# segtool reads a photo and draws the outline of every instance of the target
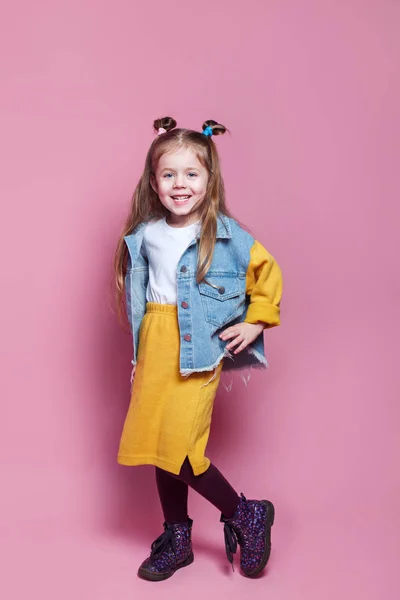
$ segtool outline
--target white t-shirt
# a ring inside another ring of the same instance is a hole
[[[149,267],[149,280],[146,295],[147,301],[164,304],[177,304],[176,270],[180,259],[190,243],[196,236],[200,228],[200,221],[185,227],[172,227],[166,223],[165,217],[161,220],[149,222],[145,228],[142,249],[142,253],[148,259]]]

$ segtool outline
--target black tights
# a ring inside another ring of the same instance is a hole
[[[158,491],[164,515],[165,521],[172,523],[184,521],[188,519],[188,488],[189,486],[213,504],[225,517],[230,518],[235,514],[239,500],[239,496],[229,483],[215,466],[210,464],[208,470],[200,475],[195,476],[187,456],[178,475],[173,474],[156,467],[156,478]]]

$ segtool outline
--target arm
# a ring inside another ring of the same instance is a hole
[[[274,259],[260,243],[256,241],[250,250],[250,259],[246,276],[246,293],[250,298],[250,302],[244,322],[229,327],[220,334],[220,338],[224,340],[231,340],[225,349],[230,350],[237,346],[233,354],[238,354],[256,339],[265,328],[269,328],[280,324],[280,303],[282,292],[282,277],[280,268]]]
[[[250,259],[246,279],[246,293],[250,298],[250,302],[245,321],[247,323],[254,323],[263,322],[269,328],[280,324],[280,304],[282,293],[282,276],[280,268],[275,260],[259,242],[255,241],[250,252]]]

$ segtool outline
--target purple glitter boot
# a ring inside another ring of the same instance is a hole
[[[248,577],[255,577],[260,574],[267,564],[270,555],[271,547],[271,530],[274,520],[274,507],[272,503],[266,500],[247,500],[242,493],[240,501],[235,514],[232,518],[228,519],[221,515],[221,520],[224,524],[224,531],[226,551],[229,562],[233,565],[233,555],[237,549],[237,542],[241,548],[240,563],[243,573]]]
[[[174,574],[176,570],[189,565],[193,562],[194,558],[192,549],[191,532],[193,521],[189,518],[187,521],[178,523],[171,524],[167,522],[164,523],[164,533],[157,538],[151,545],[151,554],[142,564],[138,570],[138,574],[141,578],[152,581],[160,581],[169,578]]]

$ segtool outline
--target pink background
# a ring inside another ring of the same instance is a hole
[[[25,598],[102,600],[132,598],[214,598],[220,593],[233,598],[316,600],[397,598],[400,488],[399,385],[399,271],[396,241],[399,225],[399,4],[389,0],[305,0],[169,2],[15,0],[3,9],[0,54],[4,61],[1,74],[1,348],[1,555],[3,596],[8,600]],[[282,327],[266,334],[271,370],[266,374],[255,373],[247,389],[238,380],[231,395],[222,391],[217,400],[209,455],[236,487],[250,497],[269,497],[277,506],[273,553],[266,575],[255,582],[230,571],[224,557],[222,531],[217,510],[192,493],[191,501],[196,559],[194,565],[157,587],[136,578],[136,569],[160,530],[162,519],[151,468],[126,469],[116,464],[117,445],[129,398],[130,338],[120,330],[110,308],[113,251],[152,135],[152,119],[170,113],[180,125],[199,129],[204,119],[215,118],[231,129],[233,135],[218,139],[230,207],[279,260],[285,277]]]

